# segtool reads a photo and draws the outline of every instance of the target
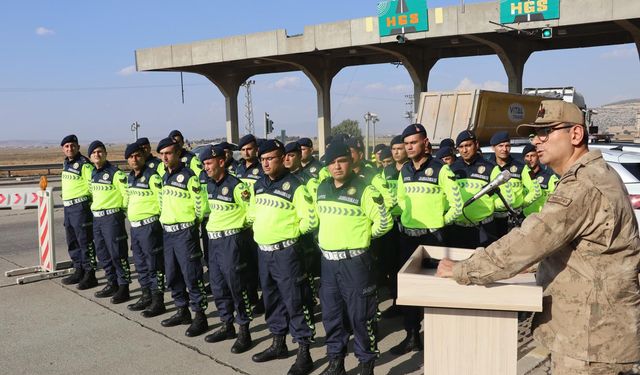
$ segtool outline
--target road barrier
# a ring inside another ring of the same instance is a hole
[[[14,187],[10,188],[6,188],[0,189],[0,208],[23,209],[30,207],[35,207],[39,205],[39,198],[38,193],[40,190],[34,187],[18,188],[20,187]]]
[[[26,276],[18,277],[15,281],[18,285],[61,276],[72,273],[71,262],[66,262],[56,263],[54,234],[53,225],[53,192],[51,188],[46,189],[46,178],[42,176],[40,185],[42,189],[36,192],[36,197],[38,209],[38,242],[39,246],[38,257],[38,266],[16,269],[5,272],[6,277],[34,274]]]

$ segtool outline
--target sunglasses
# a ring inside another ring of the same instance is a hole
[[[548,139],[550,134],[555,131],[558,130],[564,129],[571,128],[576,125],[572,124],[556,127],[549,127],[539,128],[535,129],[533,133],[529,135],[529,140],[532,144],[533,143],[535,136],[539,138],[541,142],[546,142]]]

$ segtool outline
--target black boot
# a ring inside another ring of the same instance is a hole
[[[381,315],[382,319],[387,319],[396,317],[402,314],[401,308],[397,305],[396,306],[395,299],[393,303],[387,310],[385,310]]]
[[[142,311],[141,315],[146,318],[154,317],[162,314],[166,312],[166,308],[164,304],[164,293],[160,291],[154,291],[151,296],[151,304],[143,311]]]
[[[231,349],[231,353],[237,354],[245,352],[251,348],[252,344],[252,340],[249,329],[249,325],[248,323],[239,327],[239,332],[238,337],[234,343]]]
[[[98,285],[98,282],[95,276],[95,270],[90,270],[85,272],[83,277],[81,281],[77,284],[77,289],[82,290],[93,288]]]
[[[198,336],[206,332],[208,328],[208,323],[207,318],[204,311],[197,311],[193,320],[191,324],[185,332],[186,337],[193,337]]]
[[[206,336],[205,339],[206,342],[213,343],[223,341],[229,339],[236,338],[236,333],[235,328],[232,322],[226,322],[215,332]]]
[[[113,296],[118,290],[118,286],[114,283],[107,283],[105,287],[101,290],[95,293],[95,297],[100,298],[105,298]]]
[[[340,357],[336,358],[331,358],[328,365],[320,375],[346,375],[346,371],[344,365],[344,357]]]
[[[118,285],[118,289],[111,299],[111,303],[114,304],[119,304],[124,302],[129,301],[130,297],[129,289],[129,285],[128,284]]]
[[[77,284],[81,281],[84,276],[84,270],[81,266],[80,268],[75,268],[75,272],[70,275],[66,277],[61,280],[62,284],[66,285],[70,285]]]
[[[253,315],[260,315],[265,313],[265,309],[264,300],[262,296],[256,301],[256,302],[255,306],[254,306],[252,311]]]
[[[373,372],[375,362],[376,361],[372,360],[368,362],[362,362],[359,364],[358,371],[357,375],[374,375],[374,370]]]
[[[414,351],[419,351],[423,349],[423,345],[421,339],[420,334],[418,329],[407,332],[407,336],[401,343],[390,349],[390,352],[395,355],[402,355]]]
[[[300,343],[299,348],[297,354],[296,360],[289,370],[287,375],[306,375],[310,373],[313,369],[313,361],[310,355],[308,343]]]
[[[284,335],[274,335],[273,340],[271,346],[263,351],[252,356],[252,360],[255,362],[263,362],[270,361],[276,359],[280,359],[288,357],[288,349],[286,344]]]
[[[179,325],[190,324],[192,321],[191,314],[187,306],[183,307],[178,307],[175,314],[167,319],[161,321],[161,325],[165,327],[171,327]]]
[[[133,304],[128,305],[127,308],[132,311],[139,311],[143,310],[150,305],[151,305],[152,301],[151,290],[148,288],[141,288],[142,294],[139,300]]]

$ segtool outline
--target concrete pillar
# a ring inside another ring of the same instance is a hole
[[[250,77],[246,76],[219,74],[210,74],[203,74],[219,88],[225,99],[226,119],[226,132],[227,142],[236,143],[239,141],[238,100],[238,95],[241,84],[247,80]]]
[[[638,53],[639,59],[640,57],[640,28],[628,20],[616,20],[617,21],[613,21],[631,34],[635,42]]]
[[[523,42],[515,42],[512,40],[500,40],[497,36],[490,39],[473,35],[467,35],[464,37],[486,45],[493,49],[501,61],[503,65],[508,78],[508,89],[509,93],[514,93],[521,94],[523,87],[523,74],[525,65],[528,59],[531,55],[533,51],[530,46]]]

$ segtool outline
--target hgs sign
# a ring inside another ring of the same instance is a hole
[[[516,23],[534,21],[540,21],[560,18],[559,17],[559,6],[560,0],[500,0],[500,23]]]
[[[380,37],[385,36],[402,34],[415,32],[428,31],[427,0],[389,0],[378,3],[379,31]]]

